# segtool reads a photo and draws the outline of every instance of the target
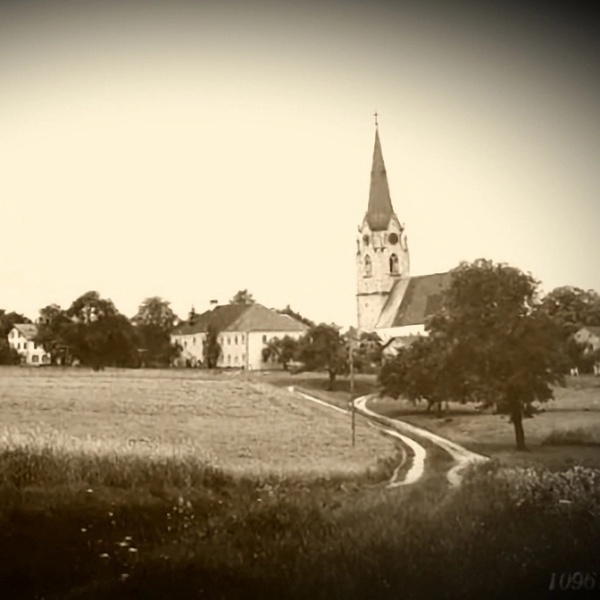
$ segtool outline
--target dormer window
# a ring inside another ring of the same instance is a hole
[[[364,259],[364,276],[367,277],[371,277],[372,275],[372,262],[370,256],[366,255]]]

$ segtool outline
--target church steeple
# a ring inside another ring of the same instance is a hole
[[[385,305],[394,286],[409,278],[409,254],[404,226],[399,220],[393,209],[376,120],[375,142],[372,165],[369,198],[367,212],[358,230],[356,260],[358,328],[362,331],[372,331],[376,328]]]
[[[370,187],[368,207],[366,218],[369,226],[372,231],[383,231],[387,229],[391,218],[394,213],[392,205],[387,177],[379,135],[378,127],[376,124],[375,141],[371,173]]]

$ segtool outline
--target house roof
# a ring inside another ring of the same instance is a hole
[[[259,304],[255,303],[250,305],[236,304],[218,306],[197,316],[195,322],[191,325],[187,322],[180,325],[173,330],[173,335],[185,335],[206,332],[210,324],[220,331],[237,331],[241,332],[260,331],[280,331],[284,332],[297,331],[305,331],[309,328],[303,323],[287,315],[280,314]]]
[[[375,137],[375,141],[371,174],[368,208],[365,218],[372,231],[379,231],[387,229],[391,218],[394,213],[391,200],[388,181],[384,162],[382,152],[378,129],[377,127]]]
[[[38,330],[37,325],[33,324],[15,324],[14,326],[26,339],[31,341],[37,336]]]
[[[389,295],[377,324],[377,328],[388,327],[400,327],[424,324],[427,318],[441,308],[443,291],[450,286],[451,274],[446,272],[413,277],[396,281]]]

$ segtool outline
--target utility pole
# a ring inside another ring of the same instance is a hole
[[[352,446],[355,447],[355,437],[356,422],[354,400],[355,387],[354,370],[354,359],[353,354],[355,346],[355,340],[356,330],[351,326],[348,333],[349,341],[349,361],[350,383],[350,388],[351,420]]]

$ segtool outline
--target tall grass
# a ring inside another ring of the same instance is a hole
[[[598,470],[575,468],[563,473],[551,473],[543,469],[508,469],[495,463],[471,470],[460,489],[449,491],[442,478],[430,478],[416,486],[387,491],[381,486],[364,486],[365,480],[350,483],[340,478],[244,477],[230,475],[187,457],[113,456],[69,453],[28,448],[0,452],[0,554],[0,586],[15,591],[11,597],[80,598],[307,598],[441,598],[500,597],[513,590],[543,598],[552,571],[593,569],[598,561],[589,551],[600,541],[600,475]]]

